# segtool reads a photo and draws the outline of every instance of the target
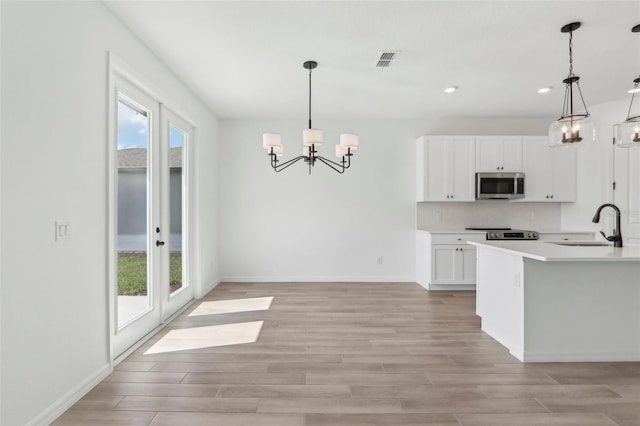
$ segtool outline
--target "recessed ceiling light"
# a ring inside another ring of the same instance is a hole
[[[547,93],[551,91],[553,87],[551,86],[547,86],[549,87],[544,87],[537,90],[537,93],[543,94]]]
[[[635,93],[640,92],[640,87],[638,88],[628,90],[628,93]]]
[[[446,93],[451,93],[455,92],[458,88],[458,86],[454,86],[456,85],[445,88],[444,91]]]

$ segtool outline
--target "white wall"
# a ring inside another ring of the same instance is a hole
[[[534,135],[545,134],[550,119],[517,119],[449,118],[430,120],[334,120],[314,119],[314,125],[325,130],[325,142],[320,151],[331,158],[340,132],[355,132],[360,134],[360,147],[354,156],[352,168],[341,176],[322,165],[316,166],[311,176],[301,163],[279,173],[271,171],[266,153],[261,147],[262,132],[281,132],[285,148],[284,160],[299,155],[302,149],[301,133],[306,123],[305,119],[289,120],[221,120],[222,155],[221,160],[221,259],[223,279],[231,281],[415,281],[415,240],[416,218],[415,185],[415,139],[424,134],[511,134]],[[552,221],[559,224],[559,209],[555,209]],[[495,212],[501,211],[495,203]]]
[[[596,140],[578,147],[578,177],[577,181],[578,191],[576,203],[562,204],[562,227],[566,229],[582,229],[603,230],[607,235],[611,235],[612,225],[612,209],[603,210],[602,215],[608,219],[602,221],[598,224],[593,224],[591,220],[597,209],[601,204],[614,202],[614,193],[612,189],[614,170],[614,151],[625,156],[633,152],[628,149],[613,147],[612,140],[614,133],[613,126],[626,118],[630,100],[630,94],[628,98],[597,105],[588,109],[594,121],[596,134]],[[623,238],[635,237],[640,239],[640,235],[631,235],[623,230]],[[636,182],[636,186],[640,192],[640,183]],[[617,189],[620,190],[620,182]],[[623,212],[623,216],[629,212]]]
[[[1,2],[2,126],[1,190],[2,198],[1,237],[2,288],[1,311],[1,425],[17,425],[36,420],[46,421],[60,404],[109,368],[107,296],[107,139],[108,51],[112,51],[160,90],[168,103],[191,119],[197,125],[196,168],[197,223],[199,264],[195,279],[198,287],[210,286],[218,280],[217,249],[217,162],[216,157],[217,119],[100,2]],[[54,238],[54,220],[70,221],[72,225],[72,240],[55,243]]]
[[[361,146],[354,155],[351,168],[341,175],[318,163],[309,176],[303,161],[277,174],[270,168],[267,153],[262,147],[262,132],[281,132],[285,149],[285,160],[302,154],[301,135],[307,121],[301,120],[222,120],[221,125],[222,159],[221,168],[221,258],[223,279],[241,281],[413,281],[413,260],[415,219],[413,145],[409,143],[414,137],[410,122],[398,120],[317,120],[313,123],[325,131],[325,142],[319,153],[335,161],[335,147],[341,132],[359,132]],[[378,257],[382,257],[382,264],[378,265]]]

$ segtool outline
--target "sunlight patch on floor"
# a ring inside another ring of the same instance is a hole
[[[264,321],[254,321],[252,322],[238,323],[181,329],[170,331],[145,352],[145,355],[179,351],[251,343],[257,342]]]
[[[219,314],[233,313],[264,310],[269,310],[274,297],[258,297],[256,298],[237,299],[210,301],[204,301],[188,316],[195,316]]]

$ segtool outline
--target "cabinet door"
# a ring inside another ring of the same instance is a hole
[[[557,148],[548,148],[552,151],[552,191],[553,201],[575,202],[577,193],[577,155],[575,147],[559,147]]]
[[[548,142],[546,137],[525,137],[523,143],[524,148],[523,153],[523,170],[525,174],[525,196],[524,201],[552,201],[551,197],[552,193],[552,153],[553,149],[548,146]]]
[[[456,249],[460,246],[452,245],[432,245],[432,256],[431,260],[432,264],[431,272],[432,270],[431,283],[434,284],[451,284],[456,283],[456,265],[457,267],[456,256],[458,252]]]
[[[450,196],[453,201],[475,201],[475,137],[455,137],[451,142],[451,160],[448,162],[451,166],[449,171],[451,182],[451,192]]]
[[[476,164],[476,170],[479,172],[521,172],[523,167],[522,158],[522,136],[478,136],[476,140],[477,159]]]
[[[465,244],[461,245],[432,245],[432,269],[431,284],[475,284],[476,268],[476,251],[474,247],[470,245]]]
[[[501,171],[508,172],[522,172],[523,168],[523,144],[521,136],[506,136],[501,138],[502,142],[502,152]]]
[[[447,188],[450,184],[446,163],[450,157],[450,142],[448,138],[440,137],[423,137],[418,140],[417,145],[417,151],[418,155],[417,162],[417,201],[449,201],[449,192]]]
[[[500,167],[501,159],[499,155],[501,152],[501,142],[498,137],[488,136],[478,136],[476,139],[476,172],[500,172]]]
[[[420,138],[417,143],[417,201],[475,201],[474,167],[475,151],[475,138],[471,136],[432,136]]]
[[[458,273],[460,274],[459,279],[461,283],[470,284],[476,284],[476,248],[470,245],[463,245],[465,246],[460,246],[457,252],[457,258],[459,261]]]

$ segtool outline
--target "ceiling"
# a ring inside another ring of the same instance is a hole
[[[301,66],[305,60],[316,60],[320,64],[313,72],[313,118],[425,118],[449,116],[486,117],[552,117],[560,114],[564,92],[562,81],[568,74],[568,35],[560,32],[562,25],[579,20],[583,26],[574,33],[574,72],[581,77],[581,87],[587,106],[624,98],[640,70],[640,34],[630,32],[631,27],[640,22],[640,1],[557,1],[454,1],[184,1],[105,1],[108,7],[220,118],[297,118],[307,116],[308,72]],[[374,66],[381,50],[401,50],[392,68],[380,69]],[[546,95],[537,94],[537,89],[550,85],[555,88]],[[457,92],[447,95],[442,89],[451,85],[460,86]]]

